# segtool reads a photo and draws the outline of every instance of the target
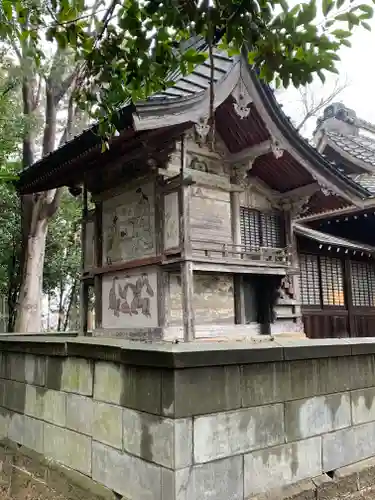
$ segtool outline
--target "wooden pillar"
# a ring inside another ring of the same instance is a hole
[[[195,337],[195,320],[193,308],[193,277],[192,251],[190,225],[190,213],[191,189],[191,185],[184,185],[184,180],[181,174],[181,186],[179,196],[180,226],[180,240],[182,261],[180,267],[181,277],[182,309],[184,333],[184,341],[192,341]]]
[[[103,264],[102,259],[103,252],[102,233],[102,202],[95,202],[95,214],[94,218],[95,236],[95,264],[97,268],[101,268]],[[95,275],[94,281],[95,303],[95,328],[98,329],[102,328],[102,275],[98,274],[100,275]]]
[[[348,329],[349,327],[348,336],[351,337],[357,337],[355,318],[353,308],[354,310],[353,301],[351,267],[349,258],[345,258],[343,262],[344,284],[345,301],[348,313]]]
[[[294,272],[291,278],[293,289],[293,297],[295,301],[293,308],[293,312],[296,319],[296,323],[300,325],[302,333],[303,331],[303,327],[301,302],[300,281],[298,272],[299,268],[299,260],[297,248],[297,241],[293,229],[293,214],[296,209],[292,204],[291,210],[284,211],[285,240],[285,243],[291,254],[290,257]]]
[[[231,218],[232,239],[235,251],[240,251],[241,239],[240,212],[240,193],[237,191],[232,191],[230,194]],[[239,274],[234,274],[234,299],[235,321],[236,324],[246,324],[244,289],[243,276]]]
[[[80,335],[86,335],[88,330],[88,305],[89,299],[87,281],[81,278],[80,289],[80,315],[81,319],[80,324]],[[81,276],[85,270],[86,252],[86,235],[87,221],[88,211],[87,188],[84,183],[83,190],[83,200],[82,213],[81,236]]]
[[[181,270],[181,278],[182,300],[183,328],[184,326],[184,341],[187,342],[194,340],[195,336],[195,323],[193,307],[193,265],[191,261],[184,260],[181,264],[180,268]]]

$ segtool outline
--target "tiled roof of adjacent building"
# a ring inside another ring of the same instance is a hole
[[[322,244],[329,245],[336,247],[339,247],[367,252],[373,254],[375,253],[375,248],[369,245],[353,241],[343,238],[334,236],[330,234],[319,231],[316,230],[301,224],[296,223],[292,226],[294,227],[294,232],[299,235]]]
[[[361,186],[368,190],[371,193],[375,195],[375,174],[364,173],[362,174],[356,174],[351,176],[353,180]]]
[[[364,162],[375,166],[375,140],[369,137],[361,135],[343,135],[336,132],[330,131],[326,132],[328,139],[332,142],[339,148],[356,158],[361,160]]]

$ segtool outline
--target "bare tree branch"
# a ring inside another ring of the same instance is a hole
[[[347,79],[342,83],[339,78],[337,78],[333,89],[329,95],[322,97],[316,101],[314,92],[311,87],[307,85],[299,90],[301,98],[300,100],[302,104],[304,111],[304,115],[302,119],[296,127],[297,131],[300,131],[309,119],[319,114],[319,112],[331,103],[344,89],[348,87],[349,83]]]

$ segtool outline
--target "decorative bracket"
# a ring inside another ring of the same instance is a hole
[[[201,143],[205,143],[207,140],[207,138],[211,128],[208,122],[210,118],[206,117],[200,117],[196,123],[195,124],[195,130],[196,134],[198,137],[198,141]]]
[[[337,195],[337,194],[334,189],[330,186],[328,186],[318,178],[317,177],[313,175],[313,177],[316,181],[319,186],[322,193],[325,196]]]
[[[245,187],[248,183],[248,173],[252,168],[253,164],[252,160],[251,160],[244,162],[240,163],[236,163],[233,167],[234,179],[235,183]]]
[[[284,150],[281,145],[281,144],[278,140],[273,137],[271,139],[271,150],[275,158],[278,159],[282,157],[283,156]]]
[[[307,196],[303,196],[298,198],[291,198],[287,199],[281,203],[281,208],[286,211],[289,211],[291,219],[295,219],[298,216],[302,216],[307,212],[309,208],[308,204],[311,197],[311,195]]]
[[[248,117],[250,113],[250,105],[254,100],[250,97],[241,77],[233,90],[232,95],[235,100],[233,104],[236,114],[242,119]]]

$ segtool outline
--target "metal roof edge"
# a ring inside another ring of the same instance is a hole
[[[353,249],[353,248],[373,254],[375,254],[375,247],[368,245],[355,241],[340,237],[329,234],[309,227],[302,224],[293,223],[293,228],[294,232],[309,239],[316,241],[323,244],[330,244],[334,246],[340,246]],[[327,237],[330,241],[327,241]]]

